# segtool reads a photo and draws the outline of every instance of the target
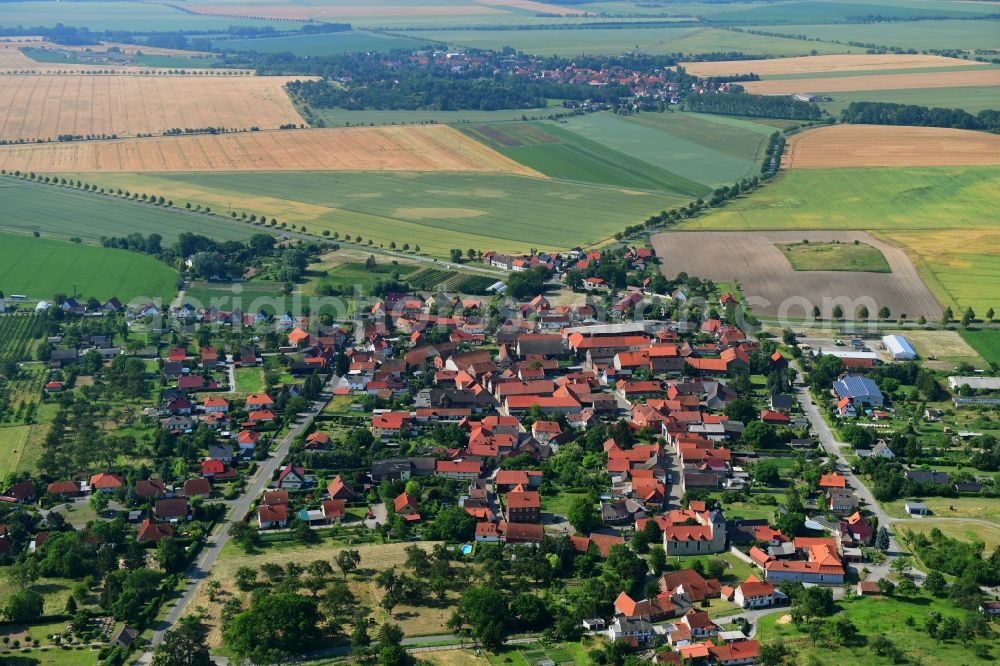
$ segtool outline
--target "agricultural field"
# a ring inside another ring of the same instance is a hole
[[[652,192],[510,175],[421,173],[304,173],[272,172],[260,173],[126,174],[87,174],[85,178],[102,186],[152,192],[226,211],[227,206],[305,226],[310,233],[328,232],[361,237],[374,244],[407,243],[424,254],[447,257],[451,248],[493,249],[499,251],[526,251],[532,247],[555,249],[608,242],[616,231],[651,214],[686,203],[688,198]],[[574,223],[574,235],[565,234],[566,219]]]
[[[980,354],[985,359],[989,362],[1000,365],[1000,331],[994,330],[962,330],[961,334],[964,340]],[[995,306],[991,306],[998,310]]]
[[[831,42],[837,41],[846,43],[850,41],[909,49],[992,49],[997,47],[998,22],[994,20],[934,20],[936,21],[824,24],[810,24],[757,26],[753,28],[777,34],[799,36]],[[966,7],[977,7],[976,3],[949,3],[949,13],[956,16],[962,5]],[[988,5],[981,5],[984,14],[995,10]],[[775,8],[776,11],[785,11],[786,4]]]
[[[819,307],[824,318],[831,318],[834,304],[840,303],[845,312],[852,313],[857,305],[866,305],[870,312],[887,305],[893,313],[906,313],[911,319],[922,315],[932,320],[940,317],[941,309],[934,297],[920,279],[913,265],[903,252],[861,232],[820,232],[814,231],[764,232],[745,233],[717,232],[666,232],[654,236],[652,241],[665,275],[672,276],[681,271],[717,281],[737,281],[754,313],[759,315],[784,318],[809,316],[813,306]],[[796,272],[777,244],[799,242],[808,239],[811,243],[837,241],[848,244],[857,240],[881,251],[891,269],[891,273],[860,273],[825,271]]]
[[[614,55],[634,50],[657,54],[682,52],[688,54],[694,54],[721,51],[738,51],[753,55],[792,56],[806,55],[814,49],[823,54],[848,53],[862,53],[863,49],[846,45],[768,37],[713,28],[691,26],[675,27],[647,26],[620,28],[584,28],[553,30],[422,30],[405,33],[410,36],[458,46],[497,49],[507,46],[532,54],[572,56],[580,53]]]
[[[996,498],[976,497],[960,497],[956,498],[940,497],[927,497],[918,500],[929,507],[929,518],[960,518],[1000,523],[1000,499]],[[889,516],[899,518],[909,518],[904,509],[905,500],[901,499],[882,504]]]
[[[522,121],[548,118],[567,112],[562,106],[550,106],[545,108],[494,110],[485,111],[475,110],[446,111],[432,110],[350,110],[333,108],[327,109],[311,109],[312,117],[317,123],[321,121],[325,127],[368,125],[397,125],[430,124],[462,125],[470,123],[486,123],[508,121]]]
[[[853,101],[873,101],[944,108],[960,108],[972,114],[976,114],[985,109],[1000,109],[1000,87],[990,86],[988,87],[974,87],[888,90],[879,91],[829,93],[830,101],[820,102],[820,106],[832,114],[837,115]]]
[[[977,351],[964,340],[960,332],[951,330],[921,330],[907,329],[905,333],[906,338],[911,342],[920,357],[926,360],[925,365],[935,363],[926,359],[933,357],[942,364],[941,369],[951,370],[960,363],[967,363],[977,366],[984,366],[984,361]]]
[[[1000,85],[1000,68],[979,67],[971,69],[953,68],[930,72],[874,73],[863,75],[765,79],[757,81],[748,81],[740,83],[750,94],[787,95],[799,93],[833,93],[860,91],[877,91],[897,89],[979,87]]]
[[[795,271],[837,271],[883,273],[891,272],[890,266],[881,252],[877,248],[862,242],[846,243],[836,241],[828,243],[808,243],[802,242],[779,244],[778,246]]]
[[[300,28],[302,24],[294,22],[279,22],[248,18],[232,17],[205,17],[193,15],[166,3],[158,4],[114,0],[106,2],[85,0],[80,2],[64,3],[55,11],[51,2],[39,1],[0,3],[0,25],[13,26],[53,26],[57,21],[69,26],[87,28],[94,31],[111,30],[139,31],[153,29],[164,31],[187,30],[226,30],[231,26],[254,26],[273,25],[276,30],[291,30]]]
[[[948,230],[907,231],[898,233],[880,232],[875,235],[904,249],[914,262],[925,281],[941,302],[951,306],[958,316],[970,305],[981,318],[990,307],[1000,312],[1000,229],[969,229],[957,228]]]
[[[40,233],[45,237],[65,239],[80,238],[87,242],[98,243],[102,237],[125,236],[135,231],[144,234],[159,233],[167,244],[175,242],[181,232],[209,234],[218,240],[246,240],[257,231],[251,226],[219,220],[208,216],[169,210],[149,205],[119,200],[109,196],[84,193],[60,187],[40,185],[6,177],[0,180],[0,209],[5,213],[0,218],[0,230],[24,234]]]
[[[939,641],[931,638],[922,627],[929,612],[936,612],[945,617],[953,616],[962,619],[967,613],[947,600],[935,598],[922,593],[915,597],[867,597],[855,598],[840,604],[842,610],[837,616],[847,617],[870,640],[876,636],[885,636],[901,650],[908,660],[921,663],[943,664],[984,665],[993,661],[975,657],[972,644],[961,641]],[[838,666],[846,662],[862,666],[877,666],[887,663],[886,659],[875,654],[870,646],[844,647],[816,649],[807,627],[800,628],[790,622],[790,616],[779,612],[762,617],[758,623],[757,638],[766,642],[780,641],[800,657],[809,657],[809,663],[825,666]],[[806,663],[803,658],[795,663]]]
[[[185,291],[183,302],[192,304],[197,308],[215,307],[224,310],[240,309],[246,312],[256,312],[262,309],[271,313],[279,309],[284,297],[281,291],[281,284],[273,281],[255,280],[248,282],[227,283],[211,282],[193,282]]]
[[[152,300],[158,298],[168,303],[176,292],[177,273],[155,258],[135,253],[61,241],[4,234],[0,241],[0,287],[4,292],[25,294],[31,299],[49,299],[56,293],[71,295],[75,293],[84,299],[93,297],[103,301],[115,295],[124,303],[136,298]]]
[[[792,169],[784,171],[762,190],[679,226],[683,230],[851,229],[872,231],[879,238],[906,251],[939,301],[960,310],[969,305],[986,311],[987,297],[1000,287],[996,266],[1000,246],[994,241],[996,228],[993,220],[1000,183],[1000,170],[994,167],[913,167],[897,168]],[[971,233],[982,234],[985,244],[966,246]],[[915,311],[893,310],[915,316]]]
[[[956,67],[985,67],[985,65],[957,58],[919,54],[858,54],[854,55],[826,55],[756,60],[709,61],[684,63],[684,68],[688,73],[698,76],[727,76],[753,73],[765,78],[782,75],[808,74],[814,76],[822,74],[841,75],[850,72],[860,72],[865,73],[877,70],[896,70]]]
[[[826,169],[842,167],[955,166],[1000,164],[1000,136],[983,132],[943,128],[868,125],[834,125],[809,130],[792,136],[788,139],[782,163],[782,168]]]
[[[0,77],[0,139],[54,139],[60,134],[126,136],[141,133],[158,133],[174,128],[220,127],[246,129],[254,126],[269,130],[288,123],[300,124],[304,122],[282,87],[291,77],[222,76],[147,77],[120,75],[10,75]]]
[[[212,41],[212,47],[216,49],[241,51],[250,50],[265,53],[276,53],[289,52],[299,56],[309,56],[372,51],[387,51],[397,49],[414,49],[428,46],[428,42],[419,39],[394,36],[357,30],[338,32],[295,36],[242,39],[221,39]]]
[[[605,185],[654,190],[665,190],[688,196],[696,196],[707,193],[706,187],[680,175],[644,161],[638,156],[620,151],[574,131],[577,125],[561,121],[560,125],[529,123],[478,125],[463,128],[464,132],[509,157],[550,177]],[[630,129],[628,125],[618,124],[612,129],[619,133]],[[587,118],[599,118],[595,114]]]
[[[448,127],[436,125],[365,128],[260,131],[248,133],[124,139],[113,141],[61,142],[39,146],[29,145],[0,146],[0,164],[9,170],[55,173],[98,171],[105,172],[265,171],[272,170],[323,171],[429,171],[509,173],[536,176],[541,175]]]

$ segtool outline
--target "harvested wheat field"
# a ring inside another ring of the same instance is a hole
[[[913,320],[922,315],[931,320],[940,318],[942,309],[904,252],[864,232],[848,231],[760,231],[756,232],[666,232],[653,236],[652,241],[664,275],[674,276],[681,271],[719,282],[738,282],[753,312],[759,316],[796,320],[810,317],[813,306],[819,307],[823,318],[831,318],[834,306],[840,305],[845,313],[853,313],[863,304],[872,313],[887,305],[894,314],[906,313]],[[865,243],[880,250],[890,266],[891,273],[828,271],[795,271],[776,244],[832,241]]]
[[[877,74],[858,76],[815,78],[801,78],[740,82],[747,92],[755,94],[783,95],[821,92],[826,93],[877,90],[995,86],[1000,85],[1000,69],[966,70],[892,74]]]
[[[782,168],[819,169],[861,167],[940,166],[990,165],[1000,164],[1000,136],[983,132],[943,128],[863,125],[835,125],[799,133],[789,138],[782,162]]]
[[[754,73],[762,76],[792,74],[811,74],[833,72],[850,72],[876,70],[966,66],[980,64],[973,61],[934,55],[914,54],[849,54],[847,55],[824,55],[753,60],[711,61],[685,63],[684,67],[688,73],[698,76],[729,76]]]
[[[23,145],[0,146],[0,166],[9,170],[34,171],[49,173],[81,172],[159,172],[297,170],[310,171],[403,171],[500,173],[539,176],[541,175],[446,125],[427,126],[397,126],[299,130],[281,130],[210,135],[197,135]]]
[[[156,77],[117,75],[94,76],[79,75],[0,75],[0,139],[55,139],[59,134],[128,136],[143,133],[157,133],[174,128],[222,127],[243,130],[254,125],[268,130],[289,123],[304,123],[283,89],[284,84],[295,77],[215,76]]]

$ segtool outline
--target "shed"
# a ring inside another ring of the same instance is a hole
[[[904,507],[908,515],[926,515],[929,513],[929,509],[927,505],[919,502],[906,502]]]
[[[881,340],[894,360],[915,360],[917,355],[914,349],[910,343],[904,336],[898,335],[886,335]]]

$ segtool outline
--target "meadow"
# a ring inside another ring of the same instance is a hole
[[[989,362],[1000,365],[1000,331],[994,330],[962,330],[961,334],[964,340],[971,346],[985,359]],[[1000,310],[995,306],[991,306],[996,310]],[[983,317],[982,312],[978,316]]]
[[[640,189],[664,190],[687,196],[698,196],[708,193],[705,186],[660,167],[646,162],[632,154],[617,150],[572,130],[575,125],[563,120],[561,125],[534,123],[520,123],[470,126],[462,128],[465,133],[512,159],[553,178]],[[615,130],[627,129],[626,125],[618,125]]]
[[[893,523],[896,531],[907,530],[917,533],[927,534],[933,529],[938,529],[947,536],[965,541],[982,541],[985,545],[985,552],[989,553],[1000,544],[1000,526],[991,526],[980,523],[967,522],[960,520],[938,520],[931,518],[920,518]]]
[[[846,43],[850,41],[909,49],[989,49],[997,47],[998,22],[994,20],[935,20],[911,22],[886,22],[858,24],[771,25],[753,28],[782,35],[801,36],[826,42],[838,41]],[[975,7],[975,3],[962,3],[967,7]],[[785,11],[786,5],[782,5],[775,10]],[[872,7],[866,6],[863,11],[868,14]],[[954,7],[959,7],[959,3],[950,3]]]
[[[907,657],[919,663],[975,665],[992,663],[992,659],[976,658],[971,642],[957,641],[939,641],[931,638],[923,628],[928,613],[934,611],[945,617],[953,616],[962,619],[967,613],[946,599],[938,599],[921,593],[913,597],[861,597],[839,604],[843,610],[835,617],[847,617],[869,640],[881,635],[891,640]],[[762,617],[758,622],[757,638],[767,642],[779,641],[792,650],[800,657],[809,657],[809,663],[825,666],[838,666],[846,662],[862,666],[875,666],[892,662],[875,654],[870,646],[836,647],[825,645],[823,650],[817,650],[806,627],[800,628],[784,619],[788,616],[779,612]],[[806,663],[803,658],[794,663]]]
[[[183,302],[191,304],[198,308],[216,307],[223,310],[232,310],[238,308],[248,313],[263,309],[272,314],[275,310],[276,299],[284,297],[281,291],[282,284],[274,281],[254,280],[248,282],[232,283],[210,282],[193,282],[185,291]]]
[[[227,206],[305,226],[310,233],[329,232],[363,237],[363,242],[419,245],[421,253],[447,257],[451,247],[505,251],[526,251],[533,247],[557,249],[604,243],[624,226],[644,219],[651,213],[685,204],[688,198],[651,192],[510,175],[421,173],[315,173],[261,172],[257,173],[120,174],[88,174],[85,179],[106,186],[152,192],[225,210]],[[573,224],[573,235],[566,234],[567,223]]]
[[[21,234],[41,233],[45,237],[66,239],[77,237],[89,242],[98,243],[102,237],[125,236],[135,231],[144,234],[159,233],[167,244],[174,242],[180,233],[186,232],[207,234],[218,240],[247,240],[256,230],[251,226],[215,220],[211,217],[168,210],[150,205],[122,201],[109,196],[84,193],[60,187],[40,185],[5,177],[0,179],[0,208],[4,213],[0,218],[0,231],[11,231]]]
[[[152,299],[158,297],[168,302],[176,292],[176,272],[158,260],[142,254],[62,241],[5,234],[0,239],[0,283],[6,293],[22,293],[33,299],[49,299],[57,292],[87,298],[94,297],[102,301],[116,295],[123,303],[137,297]]]
[[[863,243],[843,243],[839,242],[819,243],[807,243],[802,242],[783,244],[778,246],[795,271],[843,271],[885,273],[892,272],[882,252],[870,245]]]
[[[981,520],[997,523],[1000,519],[1000,499],[983,497],[960,497],[956,498],[938,497],[926,497],[917,500],[927,505],[930,511],[929,518],[957,518]],[[904,505],[907,500],[900,499],[891,502],[883,503],[883,507],[888,515],[899,518],[909,518],[905,511]]]
[[[497,49],[507,46],[532,54],[570,56],[583,53],[615,55],[634,50],[657,54],[680,52],[694,54],[722,51],[736,51],[756,55],[786,56],[807,55],[814,49],[821,53],[859,53],[864,51],[853,46],[768,37],[721,29],[692,26],[680,27],[656,27],[588,28],[581,26],[577,28],[517,30],[504,29],[492,30],[422,30],[404,34],[452,45]]]
[[[447,111],[429,110],[358,110],[332,109],[311,109],[312,116],[316,122],[327,127],[369,125],[449,124],[453,125],[475,123],[506,121],[526,121],[530,119],[543,119],[568,112],[560,106],[551,106],[546,108],[497,110],[482,111],[478,110]]]
[[[387,51],[397,49],[414,49],[428,46],[428,42],[420,39],[391,36],[379,33],[355,30],[341,32],[247,39],[220,39],[212,41],[212,47],[216,49],[242,51],[255,51],[263,53],[277,53],[288,52],[300,56],[310,56],[372,51]]]
[[[681,225],[682,229],[716,230],[841,229],[868,230],[905,250],[940,302],[963,308],[968,304],[986,310],[986,296],[1000,292],[1000,276],[995,269],[1000,248],[995,242],[969,249],[963,246],[971,232],[992,235],[1000,185],[1000,167],[946,167],[807,169],[784,171],[765,187],[750,195]],[[971,261],[957,256],[955,261],[948,261],[940,243],[929,242],[930,234],[942,234],[948,231],[953,234],[951,242],[955,255],[972,254]]]

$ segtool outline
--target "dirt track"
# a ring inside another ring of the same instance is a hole
[[[1000,136],[983,132],[943,128],[863,125],[834,125],[803,132],[789,137],[782,163],[783,168],[819,169],[849,167],[951,166],[1000,164]]]
[[[685,63],[684,67],[689,73],[699,76],[727,76],[754,73],[762,76],[788,74],[808,74],[828,72],[842,72],[893,69],[962,66],[978,64],[972,61],[933,55],[913,54],[850,54],[848,55],[830,55],[752,60],[715,61]]]
[[[848,316],[863,304],[873,313],[887,305],[894,317],[904,313],[912,320],[922,315],[931,320],[941,317],[942,309],[921,279],[912,263],[901,250],[885,243],[864,232],[839,231],[761,231],[756,232],[665,232],[652,237],[653,247],[660,258],[662,274],[671,278],[682,272],[717,281],[738,281],[754,313],[761,316],[798,319],[810,316],[813,305],[820,307],[823,318],[831,318],[834,305],[839,304]],[[803,241],[862,241],[881,250],[893,271],[888,274],[827,271],[795,272],[775,244]]]
[[[84,141],[6,146],[0,146],[0,163],[5,169],[49,173],[90,171],[113,172],[163,172],[293,170],[342,171],[422,171],[506,173],[534,176],[541,175],[448,126],[399,126],[247,132],[230,134],[159,137],[108,141]]]

